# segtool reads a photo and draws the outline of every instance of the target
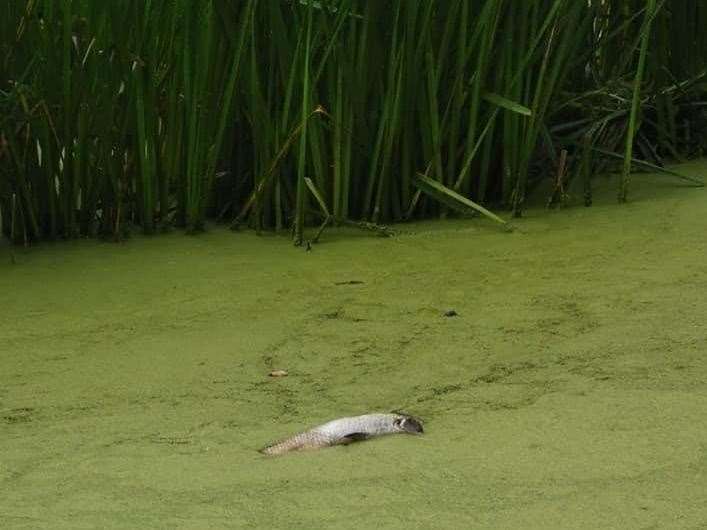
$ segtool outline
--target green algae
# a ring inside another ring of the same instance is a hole
[[[704,493],[707,489],[707,372],[705,318],[707,314],[707,198],[704,190],[681,187],[663,176],[636,175],[631,204],[616,206],[614,182],[599,182],[593,208],[570,207],[560,212],[531,208],[513,233],[500,233],[482,220],[450,220],[402,225],[399,237],[385,240],[352,230],[328,230],[310,253],[290,246],[288,239],[215,229],[197,238],[175,234],[114,244],[79,241],[15,251],[16,265],[11,265],[7,246],[0,249],[0,486],[0,525],[4,528],[587,528],[705,528]],[[323,451],[267,459],[256,450],[272,440],[338,416],[402,408],[426,420],[424,437],[395,436]],[[274,380],[266,375],[274,368],[288,369],[290,376]],[[706,164],[692,163],[685,168],[705,174]]]

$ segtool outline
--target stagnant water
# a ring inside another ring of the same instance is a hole
[[[0,253],[0,528],[485,528],[562,529],[703,528],[707,526],[707,355],[707,193],[664,176],[637,175],[629,205],[615,205],[615,182],[600,181],[594,208],[531,209],[513,233],[503,233],[480,219],[405,224],[398,238],[384,239],[350,230],[328,231],[310,253],[291,246],[286,238],[214,229],[196,238],[175,234],[112,244],[82,240],[18,251],[12,266],[6,244]],[[256,450],[274,439],[339,416],[403,409],[425,420],[424,437],[397,436],[321,451],[268,459]],[[682,166],[693,174],[707,174],[707,162]],[[268,378],[272,369],[287,369],[289,377]]]

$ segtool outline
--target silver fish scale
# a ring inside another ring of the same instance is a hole
[[[400,416],[393,414],[369,414],[361,416],[342,418],[331,421],[313,429],[311,432],[323,435],[327,437],[331,443],[335,443],[339,440],[349,435],[356,433],[364,433],[370,436],[374,436],[383,434],[387,434],[398,431],[394,422]]]
[[[341,418],[329,422],[294,436],[265,448],[263,452],[267,454],[279,454],[294,450],[313,448],[320,448],[335,445],[350,435],[360,433],[369,436],[375,436],[400,432],[402,429],[396,425],[395,420],[403,417],[396,414],[369,414],[360,416]]]

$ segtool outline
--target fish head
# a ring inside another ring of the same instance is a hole
[[[404,432],[412,434],[422,434],[424,431],[422,424],[420,420],[411,416],[401,416],[395,420],[395,424],[397,428]]]

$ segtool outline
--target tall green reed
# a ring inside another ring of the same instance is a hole
[[[325,223],[361,220],[375,223],[448,213],[510,209],[520,216],[529,192],[544,179],[555,178],[558,153],[567,151],[568,179],[582,179],[587,204],[591,203],[591,174],[616,168],[616,156],[623,160],[617,185],[621,201],[628,196],[629,170],[705,153],[704,120],[699,119],[706,99],[707,45],[700,21],[707,22],[707,7],[696,1],[446,0],[373,2],[365,0],[119,0],[103,3],[90,0],[18,0],[0,5],[0,212],[3,232],[17,241],[102,234],[120,238],[132,226],[149,233],[174,225],[198,232],[208,218],[231,218],[259,229],[291,229],[296,244],[304,240],[307,226],[325,216]]]

